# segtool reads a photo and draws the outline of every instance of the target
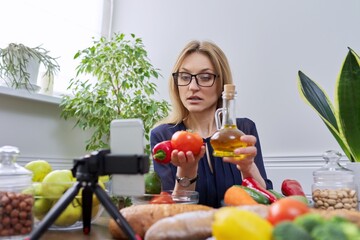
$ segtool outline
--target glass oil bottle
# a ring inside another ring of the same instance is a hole
[[[223,103],[223,107],[218,109],[215,113],[215,119],[216,125],[218,130],[214,133],[210,140],[210,144],[211,144],[214,150],[213,155],[217,157],[233,157],[240,161],[242,159],[246,156],[242,155],[236,155],[234,152],[235,149],[241,147],[245,147],[248,145],[240,140],[240,138],[244,133],[238,129],[236,124],[235,103],[236,96],[235,85],[231,84],[224,85],[224,90],[222,94]],[[219,120],[221,115],[221,121]]]

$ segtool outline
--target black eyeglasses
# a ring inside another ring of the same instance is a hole
[[[186,86],[190,84],[194,76],[196,82],[198,86],[206,87],[210,87],[213,86],[214,83],[217,76],[217,75],[210,73],[206,73],[192,74],[184,72],[175,72],[177,73],[173,73],[172,75],[177,86]]]

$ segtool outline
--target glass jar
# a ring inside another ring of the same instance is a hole
[[[313,172],[314,182],[312,186],[312,198],[314,202],[314,208],[329,210],[339,209],[358,210],[357,187],[354,180],[354,174],[352,170],[342,167],[339,162],[341,155],[338,151],[329,150],[324,153],[323,157],[326,163],[323,167]]]
[[[18,148],[11,146],[4,146],[0,148],[0,239],[24,239],[32,231],[33,225],[33,216],[32,211],[34,200],[32,192],[32,173],[19,165],[16,162],[19,152]]]
[[[244,155],[236,155],[234,152],[235,149],[241,147],[245,147],[248,145],[240,140],[240,137],[245,134],[237,128],[236,121],[236,115],[235,111],[236,107],[235,101],[236,99],[236,94],[235,85],[231,84],[224,85],[224,90],[222,94],[223,104],[222,108],[217,109],[215,115],[215,119],[217,130],[212,136],[210,140],[210,143],[214,150],[212,154],[216,157],[233,157],[238,160],[244,159]],[[221,121],[220,120],[220,115],[222,116]]]

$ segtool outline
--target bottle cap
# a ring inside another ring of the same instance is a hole
[[[235,93],[235,85],[233,84],[225,84],[224,87],[224,91],[230,93]]]
[[[231,100],[235,98],[236,93],[235,89],[235,85],[233,84],[225,84],[224,86],[224,90],[222,95],[224,100],[225,99]]]

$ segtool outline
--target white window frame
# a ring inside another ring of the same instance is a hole
[[[77,51],[91,46],[92,42],[98,39],[102,36],[109,37],[111,33],[113,14],[113,0],[19,0],[4,0],[0,2],[0,8],[3,12],[0,16],[1,30],[0,47],[3,48],[12,42],[17,43],[22,43],[30,47],[41,46],[50,51],[51,57],[58,57],[57,60],[60,66],[60,72],[55,76],[54,89],[54,96],[58,96],[67,92],[69,80],[75,76],[75,69],[78,63],[73,57]],[[39,74],[38,81],[39,84],[41,74]],[[39,73],[44,70],[40,67]]]

